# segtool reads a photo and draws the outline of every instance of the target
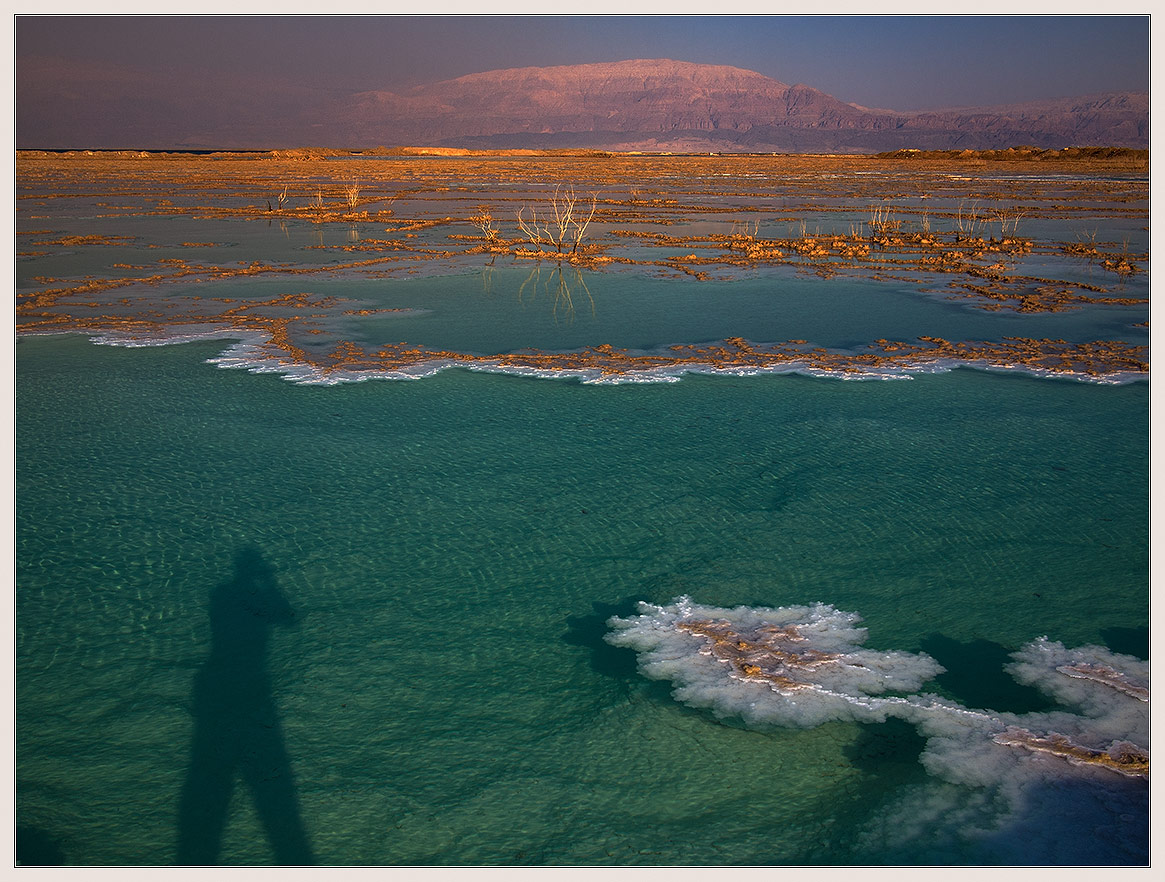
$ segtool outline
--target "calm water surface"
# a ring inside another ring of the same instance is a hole
[[[307,386],[207,363],[228,348],[226,339],[141,348],[94,346],[83,335],[23,337],[17,342],[16,697],[18,858],[27,863],[122,864],[218,863],[703,865],[708,864],[1146,864],[1148,855],[1146,782],[1054,761],[1036,784],[1009,790],[942,774],[920,761],[927,739],[903,720],[756,730],[676,700],[668,682],[643,677],[634,651],[605,642],[609,619],[685,595],[709,607],[778,607],[822,602],[862,615],[870,649],[928,653],[946,669],[924,690],[962,706],[1008,713],[1079,712],[1008,675],[1011,654],[1042,635],[1072,648],[1092,644],[1138,659],[1148,658],[1148,382],[1105,385],[963,369],[888,383],[797,376],[687,376],[678,382],[606,386],[450,369],[421,380]],[[500,266],[408,280],[326,279],[222,282],[220,293],[247,299],[306,289],[409,312],[325,320],[328,332],[369,345],[401,341],[473,352],[576,348],[601,342],[638,349],[740,336],[851,348],[881,336],[995,340],[1007,335],[1147,341],[1142,311],[1106,308],[1036,316],[988,313],[904,285],[759,274],[704,284],[618,272],[586,274],[566,305],[523,267]],[[189,291],[128,289],[165,310]]]

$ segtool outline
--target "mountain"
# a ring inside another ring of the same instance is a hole
[[[1148,147],[1148,92],[1125,92],[998,106],[915,112],[872,109],[846,103],[805,84],[789,85],[748,70],[662,59],[490,71],[424,85],[400,93],[373,91],[356,93],[328,112],[328,128],[349,146],[395,145],[454,146],[477,148],[532,147],[586,147],[627,150],[830,152],[866,153],[900,149],[995,149],[1022,144],[1045,148],[1086,145]]]

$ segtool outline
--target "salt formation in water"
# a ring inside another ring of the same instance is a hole
[[[1075,764],[1095,764],[1129,775],[1147,778],[1149,765],[1148,750],[1137,745],[1147,745],[1149,732],[1148,715],[1148,662],[1094,645],[1069,650],[1060,643],[1040,638],[1013,655],[1014,661],[1007,669],[1017,680],[1037,687],[1063,704],[1079,708],[1083,713],[1064,721],[1060,732],[1038,735],[1016,725],[994,736],[995,742],[1014,745],[1059,756]]]
[[[834,719],[885,720],[889,708],[902,701],[871,697],[889,691],[911,692],[944,670],[927,655],[861,649],[867,631],[856,626],[859,616],[823,604],[775,609],[740,607],[729,610],[698,606],[685,596],[666,608],[640,603],[641,616],[609,621],[615,631],[607,636],[608,642],[640,651],[640,668],[647,677],[674,681],[676,698],[693,706],[709,708],[719,717],[739,716],[752,726],[813,726]]]
[[[960,783],[990,783],[1014,774],[1018,762],[1042,773],[1048,759],[1069,766],[1093,767],[1139,777],[1148,777],[1148,730],[1148,664],[1095,646],[1071,650],[1042,638],[1020,649],[1008,671],[1015,677],[1082,711],[1019,715],[971,709],[937,696],[917,693],[923,683],[944,671],[928,654],[864,650],[867,629],[856,627],[861,617],[823,604],[778,608],[717,608],[700,606],[683,596],[667,607],[641,603],[639,616],[611,619],[607,642],[637,650],[644,675],[675,683],[674,696],[689,705],[706,708],[721,718],[738,717],[752,727],[813,726],[830,720],[883,721],[891,715],[914,723],[929,742],[921,760],[930,772]],[[1000,747],[1020,748],[1001,755]]]
[[[1015,653],[1007,671],[1017,680],[1047,693],[1066,709],[1020,715],[970,708],[918,689],[944,669],[927,654],[864,650],[867,633],[857,615],[822,604],[777,608],[720,608],[701,606],[682,596],[667,606],[640,603],[640,615],[609,619],[608,642],[638,651],[640,669],[649,678],[672,681],[676,699],[759,729],[814,726],[834,719],[878,723],[892,716],[912,723],[927,742],[918,760],[929,774],[926,784],[910,785],[868,819],[853,845],[857,855],[891,861],[900,853],[915,861],[922,842],[934,863],[1102,864],[1146,862],[1148,852],[1148,672],[1148,663],[1095,646],[1070,649],[1041,637]]]

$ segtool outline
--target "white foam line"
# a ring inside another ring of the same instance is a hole
[[[559,380],[575,380],[587,385],[610,385],[676,383],[686,375],[739,377],[797,375],[821,379],[864,382],[871,381],[911,380],[920,375],[947,373],[958,368],[1025,375],[1040,379],[1080,382],[1101,385],[1122,385],[1148,381],[1148,373],[1124,371],[1098,375],[981,360],[931,359],[890,367],[846,369],[814,366],[801,362],[787,362],[765,366],[744,366],[720,368],[712,364],[690,363],[606,373],[600,368],[547,369],[492,361],[464,361],[454,358],[435,358],[399,368],[346,370],[321,368],[290,361],[268,353],[262,347],[272,339],[268,332],[231,328],[188,328],[177,326],[159,335],[141,335],[125,332],[86,333],[94,344],[132,348],[162,346],[217,339],[236,341],[220,354],[205,361],[225,369],[243,369],[255,373],[275,373],[298,385],[334,385],[372,380],[415,380],[433,376],[450,367],[478,372]],[[25,332],[32,336],[61,336],[61,331],[46,330]]]

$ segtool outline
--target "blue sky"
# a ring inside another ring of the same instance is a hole
[[[743,67],[790,84],[806,83],[848,102],[900,111],[997,104],[1108,91],[1149,89],[1149,16],[1094,17],[744,16],[567,16],[539,17],[450,15],[429,17],[16,17],[17,146],[29,146],[43,120],[76,115],[77,137],[84,141],[85,110],[102,106],[104,116],[123,114],[126,125],[143,132],[149,113],[217,113],[220,128],[238,98],[246,113],[262,106],[281,107],[322,95],[364,90],[402,90],[411,85],[499,68],[658,58]],[[207,109],[207,94],[220,96],[219,111]]]

